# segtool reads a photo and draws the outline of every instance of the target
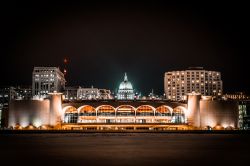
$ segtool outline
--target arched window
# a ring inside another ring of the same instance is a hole
[[[116,115],[117,117],[124,116],[135,116],[135,108],[133,106],[127,105],[123,105],[119,106],[116,110]]]
[[[155,112],[155,116],[167,116],[171,117],[171,113],[173,109],[170,107],[163,105],[164,106],[157,107]]]
[[[97,109],[97,116],[115,116],[115,108],[109,105],[102,105],[98,107],[97,107],[96,111]]]
[[[78,107],[79,116],[96,116],[96,111],[94,107],[88,105],[84,105],[86,106],[83,106],[79,108]]]
[[[186,123],[185,115],[185,111],[184,108],[180,107],[175,107],[177,108],[174,108],[172,115],[172,123]]]
[[[64,123],[77,123],[78,116],[78,112],[76,108],[71,106],[67,106],[69,107],[65,107],[63,110],[64,114]]]
[[[143,106],[139,106],[136,111],[136,116],[154,116],[154,108],[152,106],[146,105],[141,105]]]

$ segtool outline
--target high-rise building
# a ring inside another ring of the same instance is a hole
[[[64,90],[66,81],[63,74],[58,67],[34,67],[32,81],[32,93],[33,97],[37,97],[42,98],[47,97],[48,93],[56,91],[57,92],[61,92]]]
[[[165,72],[164,83],[164,88],[165,94],[167,99],[177,101],[181,100],[185,100],[185,95],[186,97],[187,93],[196,92],[200,93],[205,96],[221,96],[223,92],[223,84],[221,78],[221,73],[217,71],[208,71],[203,69],[203,67],[191,67],[187,70]]]

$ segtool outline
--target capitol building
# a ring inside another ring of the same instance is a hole
[[[121,82],[119,86],[119,89],[117,94],[117,98],[120,100],[133,100],[135,95],[134,94],[133,86],[132,86],[131,82],[128,81],[128,78],[126,72],[124,76],[124,81]]]

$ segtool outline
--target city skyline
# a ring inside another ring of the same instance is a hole
[[[212,4],[167,4],[162,2],[125,4],[121,3],[111,4],[98,2],[80,3],[52,3],[46,2],[24,3],[12,2],[4,3],[6,8],[2,11],[3,20],[1,45],[2,64],[0,68],[3,72],[1,85],[31,85],[31,78],[33,67],[38,66],[63,66],[63,58],[69,59],[66,81],[68,86],[80,85],[111,89],[113,91],[117,88],[124,72],[128,73],[135,89],[147,95],[153,88],[155,93],[161,95],[164,91],[164,73],[168,71],[183,70],[193,66],[201,66],[208,70],[220,71],[222,76],[224,92],[244,91],[248,93],[250,80],[247,76],[248,72],[244,69],[247,64],[244,57],[247,53],[245,40],[246,27],[244,21],[246,17],[244,7],[238,4],[220,4],[216,6]],[[235,12],[230,11],[233,7]]]
[[[108,166],[197,165],[247,165],[250,154],[250,80],[248,68],[249,43],[247,35],[249,31],[248,19],[249,11],[247,2],[232,1],[202,1],[196,2],[188,1],[184,2],[157,0],[143,1],[107,1],[94,0],[88,1],[70,0],[42,0],[28,1],[9,0],[1,2],[0,17],[1,21],[0,32],[0,69],[1,73],[0,90],[0,149],[1,163],[11,165],[69,165]]]
[[[155,94],[153,88],[148,91],[148,95],[146,91],[146,93],[142,93],[139,89],[139,88],[134,90],[136,90],[136,93],[138,93],[144,96],[150,95],[153,93],[158,96],[162,97],[166,95],[166,75],[173,72],[178,74],[179,72],[190,71],[198,71],[198,74],[200,71],[204,71],[206,70],[204,68],[199,66],[200,67],[190,67],[186,69],[180,69],[172,71],[168,71],[164,73],[165,76],[163,77],[164,81],[164,86],[163,84],[164,89],[162,93],[159,93]],[[34,71],[36,71],[38,69],[44,70],[51,69],[56,69],[63,74],[63,70],[67,70],[59,67],[48,66],[44,66],[42,67],[34,67],[33,70],[32,82],[31,85],[19,85],[21,84],[13,85],[1,85],[2,88],[7,87],[26,88],[31,89],[35,88],[33,87],[35,76]],[[94,88],[93,83],[91,86],[81,85],[69,85],[64,83],[64,85],[65,89],[57,90],[60,91],[66,91],[67,88],[79,87],[86,88]],[[117,94],[119,87],[120,86],[117,86],[110,89],[113,95]],[[232,94],[237,94],[239,93],[246,94],[246,91],[233,91]],[[201,90],[196,90],[194,89],[191,91],[200,93],[204,95],[204,94],[199,91]],[[221,72],[215,71],[206,71],[207,72],[211,72],[215,74]],[[191,81],[197,81],[195,77],[191,79],[193,80]],[[227,91],[225,94],[231,94],[231,93]],[[225,93],[220,93],[219,96],[223,95]],[[42,75],[47,73],[39,73],[42,74]],[[68,75],[64,75],[63,80],[65,76],[67,76]],[[99,88],[101,87],[96,87],[95,85],[95,88]],[[222,89],[219,91],[222,92]],[[223,84],[219,85],[222,86],[222,85]],[[126,71],[125,74],[126,76]],[[37,74],[36,77],[38,76]],[[66,82],[67,84],[67,79]],[[211,83],[213,82],[208,82]],[[46,83],[49,84],[51,83]],[[218,74],[220,75],[222,74]],[[218,76],[220,77],[222,76]],[[49,76],[50,78],[50,75]],[[54,78],[54,75],[53,76]],[[214,82],[213,83],[214,85]]]

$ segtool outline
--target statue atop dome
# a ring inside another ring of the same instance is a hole
[[[133,100],[134,98],[134,92],[132,84],[128,81],[128,78],[126,73],[125,71],[124,77],[124,81],[121,82],[119,86],[119,90],[118,91],[117,96],[119,100]]]

